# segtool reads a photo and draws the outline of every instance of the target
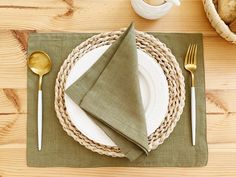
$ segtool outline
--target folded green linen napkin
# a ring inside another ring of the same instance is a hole
[[[143,152],[148,153],[148,143],[144,109],[142,103],[139,85],[138,72],[137,51],[135,37],[135,31],[132,23],[129,28],[125,31],[121,37],[111,45],[92,67],[69,87],[65,92],[72,100],[90,115],[98,126],[102,128],[105,132],[118,146],[128,159],[132,161],[138,158]]]
[[[170,48],[181,68],[185,78],[186,94],[185,107],[182,115],[171,135],[155,150],[151,151],[148,156],[142,155],[136,160],[131,162],[126,158],[114,158],[92,152],[81,145],[72,138],[66,134],[58,120],[54,109],[55,81],[60,68],[64,61],[75,47],[94,35],[94,33],[31,33],[29,37],[28,48],[28,53],[38,50],[42,50],[48,53],[53,62],[53,66],[51,72],[44,76],[43,90],[45,90],[43,97],[43,137],[42,141],[43,146],[41,151],[38,151],[37,146],[37,91],[38,77],[28,69],[27,76],[27,165],[31,167],[76,167],[83,168],[106,167],[197,167],[207,165],[208,151],[206,137],[206,118],[205,95],[204,64],[202,35],[193,33],[184,34],[182,33],[150,33],[155,37],[165,44]],[[198,67],[195,78],[196,86],[197,121],[196,145],[192,147],[191,136],[191,112],[190,99],[191,95],[190,91],[191,85],[189,74],[184,68],[183,64],[187,49],[190,43],[195,43],[199,46],[197,55],[198,61]]]

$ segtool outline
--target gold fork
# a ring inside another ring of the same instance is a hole
[[[192,143],[193,147],[195,145],[196,137],[196,107],[195,90],[195,83],[194,74],[197,68],[197,45],[195,44],[190,44],[187,51],[185,59],[185,64],[184,62],[185,68],[185,69],[191,73],[192,82],[191,83],[191,115],[192,133]]]

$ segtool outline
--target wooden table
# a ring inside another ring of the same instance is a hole
[[[46,177],[51,176],[129,176],[184,176],[225,176],[227,177],[236,176],[236,63],[236,46],[227,42],[216,34],[214,30],[210,25],[206,17],[201,0],[184,0],[179,8],[175,7],[168,15],[157,21],[151,21],[143,19],[136,15],[132,9],[129,0],[28,0],[0,0],[0,177],[29,176],[42,176]],[[207,124],[207,131],[209,147],[209,161],[207,167],[199,168],[104,168],[90,169],[68,168],[28,168],[26,165],[26,116],[27,112],[26,99],[26,59],[27,35],[29,31],[44,32],[56,31],[59,32],[98,32],[115,30],[127,26],[131,21],[135,21],[137,29],[145,31],[176,32],[198,32],[203,33],[204,37],[206,80]]]

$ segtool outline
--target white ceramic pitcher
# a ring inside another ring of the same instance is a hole
[[[173,5],[175,5],[179,6],[180,4],[180,0],[166,0],[163,4],[159,5],[151,5],[147,3],[143,0],[131,0],[131,3],[133,8],[137,14],[144,18],[152,20],[157,19],[163,16],[168,13],[169,10],[171,9]]]

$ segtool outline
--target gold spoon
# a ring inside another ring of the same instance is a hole
[[[48,73],[51,69],[52,65],[50,57],[44,52],[42,51],[35,51],[29,56],[28,61],[28,66],[32,71],[34,73],[38,75],[39,75],[38,94],[38,150],[40,151],[42,147],[42,79],[44,75]]]

